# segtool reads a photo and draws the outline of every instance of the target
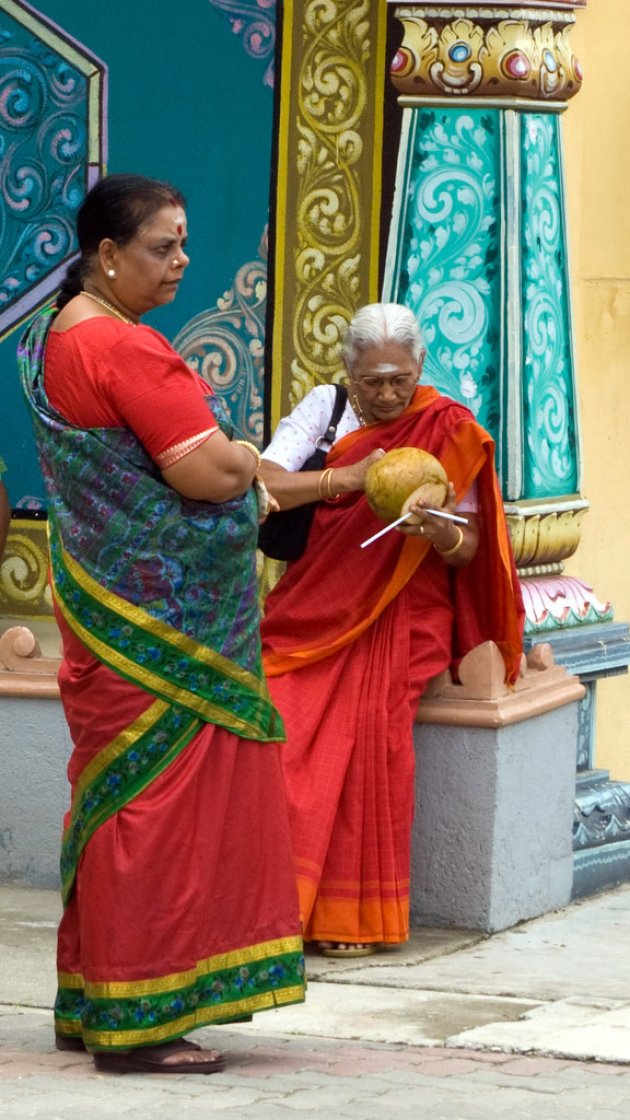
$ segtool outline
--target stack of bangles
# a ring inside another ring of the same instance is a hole
[[[318,495],[321,500],[337,501],[341,495],[332,493],[332,477],[334,472],[333,468],[328,467],[321,474],[318,481]]]

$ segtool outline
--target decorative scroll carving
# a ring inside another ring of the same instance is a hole
[[[599,779],[591,783],[579,786],[575,809],[573,831],[573,850],[597,847],[606,844],[630,839],[630,784]]]
[[[522,250],[523,289],[522,296],[524,331],[527,342],[527,358],[524,371],[523,399],[525,434],[524,465],[524,488],[529,497],[573,493],[578,486],[571,337],[567,296],[569,284],[566,264],[562,190],[559,157],[558,117],[533,112],[523,119],[521,134],[522,140],[523,243]]]
[[[0,287],[0,336],[55,290],[67,262],[76,251],[75,213],[92,181],[98,176],[104,155],[101,148],[104,144],[97,108],[101,99],[105,66],[35,13],[12,0],[4,0],[0,46],[0,152],[2,159],[0,185],[3,220],[0,226],[0,257],[3,266]]]
[[[37,640],[31,630],[24,626],[17,626],[9,629],[0,635],[0,698],[6,696],[43,699],[55,699],[59,697],[57,678],[61,660],[60,656],[44,656]]]
[[[413,8],[396,8],[396,15],[405,28],[403,41],[391,65],[391,80],[400,93],[411,96],[463,97],[508,97],[538,100],[566,100],[579,92],[583,76],[581,66],[568,41],[568,32],[575,17],[568,12],[523,8],[517,10],[467,7],[454,11],[419,5]]]
[[[447,395],[464,402],[495,438],[499,438],[499,400],[500,332],[493,328],[494,309],[501,301],[500,230],[497,218],[500,207],[500,131],[497,113],[465,112],[458,114],[426,107],[416,113],[410,138],[412,144],[404,228],[398,268],[398,299],[413,309],[419,321],[428,352],[425,367],[425,379]]]
[[[31,617],[52,614],[52,602],[48,580],[49,559],[47,541],[46,522],[14,517],[0,564],[0,612],[11,617]]]
[[[340,338],[353,310],[359,283],[363,213],[359,161],[364,147],[359,126],[366,104],[364,62],[371,49],[367,2],[322,4],[315,0],[304,5],[303,48],[299,101],[297,169],[299,177],[297,208],[298,242],[296,257],[296,273],[299,292],[294,314],[294,339],[296,356],[291,363],[293,400],[300,400],[316,382],[332,380],[340,368]]]
[[[276,17],[276,0],[209,0],[210,4],[227,15],[234,33],[241,36],[246,53],[252,58],[263,61],[270,60],[265,70],[263,81],[266,86],[274,86],[274,66],[273,57],[276,39],[275,21]]]
[[[17,626],[9,629],[0,636],[0,668],[15,672],[26,672],[41,675],[49,675],[58,668],[59,660],[55,661],[48,657],[43,656],[39,643],[30,629],[24,626]]]
[[[271,427],[316,384],[338,380],[342,377],[340,357],[344,329],[357,307],[378,297],[379,210],[386,23],[386,8],[381,0],[307,0],[301,5],[284,6],[281,100],[279,122],[273,293]]]
[[[265,323],[267,295],[267,228],[265,228],[259,249],[259,259],[244,265],[238,270],[233,286],[217,303],[217,308],[206,311],[191,319],[174,339],[173,345],[212,387],[221,398],[228,414],[238,431],[257,445],[262,447],[263,433],[263,370]]]

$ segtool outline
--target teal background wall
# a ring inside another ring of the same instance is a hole
[[[147,321],[172,339],[188,320],[217,304],[243,263],[256,257],[268,214],[273,97],[265,59],[253,57],[227,15],[208,0],[187,0],[183,6],[159,0],[110,0],[102,4],[80,0],[42,0],[33,9],[57,24],[108,66],[108,168],[110,172],[131,171],[172,180],[187,196],[191,262],[176,303],[147,317]],[[30,427],[17,378],[15,354],[19,329],[0,341],[0,449],[8,468],[5,480],[14,507],[27,496],[44,497]]]

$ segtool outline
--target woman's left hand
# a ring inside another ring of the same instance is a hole
[[[270,513],[279,511],[280,507],[277,501],[269,491],[259,475],[254,478],[253,484],[258,506],[258,523],[262,525]]]
[[[429,503],[422,500],[416,500],[409,505],[408,509],[413,515],[413,519],[401,525],[398,530],[406,535],[421,537],[434,547],[443,557],[446,563],[456,566],[464,566],[469,563],[477,550],[479,534],[477,513],[466,513],[467,525],[461,526],[455,522],[432,515],[426,508]],[[453,484],[449,482],[445,503],[441,508],[448,513],[454,514],[457,506],[456,494]]]

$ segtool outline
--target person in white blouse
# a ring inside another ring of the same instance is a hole
[[[409,933],[409,867],[414,783],[413,716],[427,684],[481,640],[494,639],[504,654],[507,680],[515,679],[520,661],[522,616],[518,586],[493,464],[493,441],[464,406],[420,383],[425,355],[416,318],[409,309],[395,304],[373,304],[359,310],[350,324],[343,351],[349,397],[323,470],[301,470],[329,427],[336,393],[334,385],[318,385],[283,419],[263,455],[261,469],[266,484],[282,509],[318,502],[304,555],[293,562],[267,599],[262,628],[264,665],[274,701],[283,716],[288,738],[281,755],[288,801],[304,938],[328,956],[358,956],[405,941]],[[364,491],[367,468],[390,449],[408,446],[423,448],[440,460],[450,480],[444,510],[466,516],[464,525],[431,514],[420,500],[410,506],[416,517],[363,550],[360,545],[383,524],[369,507]]]

